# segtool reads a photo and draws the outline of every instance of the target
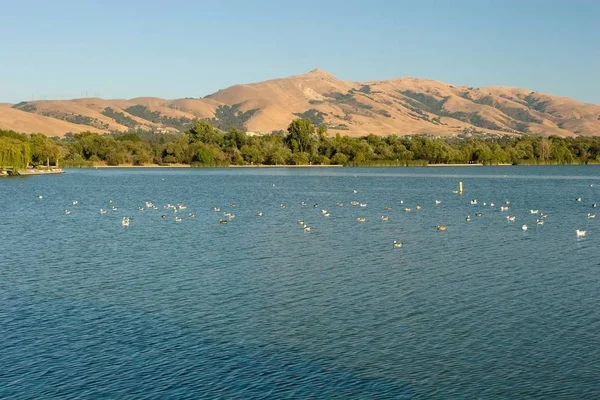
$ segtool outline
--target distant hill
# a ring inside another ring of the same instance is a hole
[[[190,98],[169,100],[151,97],[143,97],[126,100],[108,100],[96,98],[22,102],[14,105],[0,104],[0,128],[28,132],[39,132],[52,136],[61,136],[68,132],[90,130],[98,132],[125,131],[133,128],[163,131],[176,131],[188,129],[198,119],[208,119],[221,129],[236,127],[250,131],[264,133],[285,129],[291,120],[298,117],[310,118],[316,125],[325,124],[331,134],[338,133],[356,136],[360,135],[415,134],[452,135],[466,131],[502,134],[531,134],[566,136],[600,136],[600,106],[519,88],[499,87],[477,88],[451,85],[437,81],[413,78],[403,78],[380,81],[354,82],[341,80],[323,70],[316,69],[306,74],[256,83],[235,85],[202,98]]]

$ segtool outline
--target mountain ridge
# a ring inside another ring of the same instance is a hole
[[[303,74],[257,82],[233,85],[200,98],[166,99],[146,96],[129,99],[82,98],[69,100],[50,100],[28,101],[11,105],[6,103],[0,104],[0,128],[17,130],[28,133],[37,132],[52,136],[62,136],[68,132],[93,131],[97,133],[138,129],[168,132],[189,129],[197,119],[208,119],[221,129],[236,128],[262,133],[284,130],[292,119],[300,117],[310,118],[316,125],[327,125],[330,134],[340,133],[353,136],[399,134],[429,134],[438,136],[453,135],[466,132],[511,135],[528,133],[549,136],[600,136],[600,106],[567,98],[519,88],[501,86],[477,87],[457,86],[435,80],[407,77],[359,82],[342,80],[322,69],[317,68]]]

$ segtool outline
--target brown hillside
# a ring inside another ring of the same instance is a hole
[[[92,128],[98,131],[124,131],[132,128],[171,131],[186,129],[197,119],[211,118],[222,129],[235,126],[252,131],[265,133],[286,128],[291,120],[300,116],[310,118],[316,124],[325,124],[331,132],[351,135],[380,134],[416,134],[451,135],[466,131],[502,134],[521,134],[525,133],[566,136],[600,136],[600,106],[582,103],[572,99],[544,94],[523,89],[503,87],[476,88],[450,85],[439,81],[413,78],[403,78],[380,81],[354,82],[341,80],[323,70],[316,69],[306,74],[248,84],[235,85],[200,99],[182,99],[168,100],[152,97],[142,97],[126,100],[108,100],[92,98],[58,101],[23,102],[13,106],[22,112],[47,116],[54,120],[75,123],[82,131]],[[25,124],[22,129],[28,131],[35,130]],[[0,124],[6,118],[0,116]]]
[[[99,130],[86,126],[74,124],[65,121],[26,112],[8,107],[0,107],[0,129],[8,130],[12,130],[23,133],[42,133],[51,136],[57,136],[62,137],[68,132],[77,133],[85,131],[90,131],[99,132]]]

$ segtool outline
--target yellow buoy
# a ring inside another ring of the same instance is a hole
[[[459,182],[459,193],[462,193],[463,191],[463,183],[461,182]]]

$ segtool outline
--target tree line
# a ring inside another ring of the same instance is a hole
[[[385,136],[369,135],[358,138],[340,135],[328,136],[325,126],[315,127],[309,119],[300,118],[292,121],[287,130],[259,136],[250,136],[240,130],[233,128],[225,132],[218,129],[206,121],[199,121],[188,131],[176,134],[135,131],[124,133],[100,134],[88,132],[67,135],[63,138],[49,138],[40,134],[25,135],[10,131],[0,131],[0,167],[24,168],[28,165],[59,164],[63,166],[82,167],[104,164],[111,165],[185,164],[195,166],[258,165],[298,165],[395,166],[478,163],[489,165],[500,164],[565,164],[600,163],[600,137],[581,137],[569,138],[526,135],[512,136],[481,136],[465,135],[444,138],[421,135],[401,136],[391,135]]]

